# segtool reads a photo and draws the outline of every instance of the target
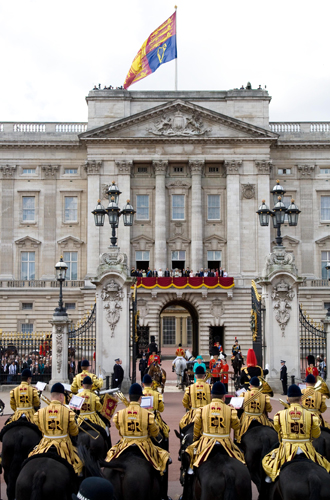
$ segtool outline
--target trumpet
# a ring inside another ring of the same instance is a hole
[[[126,407],[128,407],[130,403],[129,402],[123,393],[119,390],[117,392],[116,390],[116,395],[121,402],[123,402]]]
[[[79,428],[85,433],[89,435],[92,439],[96,440],[100,436],[100,432],[90,423],[82,417],[80,415],[76,414],[76,418],[79,419],[83,422],[89,427],[97,433],[96,437],[91,434],[80,426]],[[52,402],[50,399],[43,395],[41,395],[40,398],[43,401],[48,405],[52,403]],[[69,405],[63,404],[61,405],[72,411]]]
[[[245,409],[250,403],[254,401],[262,394],[263,388],[263,381],[260,377],[259,380],[259,387],[256,393],[249,398],[245,400],[245,401],[243,404],[243,409]]]

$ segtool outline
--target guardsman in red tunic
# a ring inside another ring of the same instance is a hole
[[[211,373],[212,379],[212,383],[214,383],[220,381],[220,374],[222,367],[222,362],[219,358],[219,352],[217,347],[215,346],[214,345],[210,354],[214,357],[210,360],[209,364],[209,368]]]
[[[176,357],[181,356],[185,358],[185,351],[182,347],[180,343],[178,348],[177,348],[175,353]]]
[[[313,355],[309,355],[307,358],[308,362],[308,366],[306,369],[306,377],[311,374],[312,376],[313,374],[316,378],[319,374],[317,367],[315,365],[315,359]]]
[[[149,367],[154,363],[160,364],[161,363],[160,356],[154,352],[149,356],[148,363],[148,367]]]
[[[221,376],[221,380],[220,380],[224,385],[226,389],[227,393],[228,391],[228,378],[229,366],[227,363],[225,355],[222,361]]]
[[[219,352],[219,354],[223,352],[223,348],[221,344],[220,343],[220,339],[219,337],[215,337],[214,340],[215,341],[213,346],[217,348]]]

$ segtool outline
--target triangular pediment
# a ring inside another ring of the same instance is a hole
[[[245,122],[192,103],[178,99],[113,122],[80,134],[79,139],[85,141],[102,140],[149,139],[153,140],[176,139],[186,140],[191,139],[236,139],[240,140],[261,139],[276,140],[278,135],[268,130]]]
[[[154,244],[154,240],[151,238],[145,235],[140,235],[130,240],[133,245],[142,242],[140,241],[145,241],[145,242],[150,244]]]
[[[67,246],[71,245],[75,247],[79,247],[84,244],[84,241],[83,241],[76,237],[70,235],[68,236],[63,238],[57,241],[58,245],[63,248],[67,247]]]
[[[191,240],[182,236],[178,235],[176,235],[173,237],[168,239],[167,242],[169,244],[174,243],[179,245],[181,243],[186,244],[190,244]]]
[[[328,235],[320,239],[316,240],[315,241],[316,244],[320,246],[322,246],[329,245],[330,241],[330,235]]]
[[[19,246],[20,247],[36,247],[40,245],[41,243],[41,241],[35,239],[29,236],[25,236],[25,237],[19,239],[15,241],[15,244]]]
[[[219,244],[221,244],[222,245],[227,243],[227,241],[226,239],[219,236],[215,234],[212,235],[204,239],[204,244],[211,243],[215,241]]]
[[[293,247],[298,245],[300,242],[301,241],[297,239],[287,235],[283,235],[282,238],[284,246],[289,246]],[[276,245],[276,240],[273,240],[272,243]]]

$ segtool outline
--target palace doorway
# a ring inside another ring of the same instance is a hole
[[[167,348],[174,348],[180,344],[185,348],[188,348],[194,356],[198,355],[199,347],[199,335],[198,314],[195,308],[190,303],[183,300],[176,300],[166,304],[160,313],[160,323],[159,327],[160,337],[160,343],[162,351]]]

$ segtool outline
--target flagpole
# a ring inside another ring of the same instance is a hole
[[[179,90],[178,89],[178,73],[177,62],[178,58],[176,56],[175,61],[175,91]],[[178,41],[177,34],[177,6],[175,5],[176,19],[176,47],[177,45],[177,39]]]

